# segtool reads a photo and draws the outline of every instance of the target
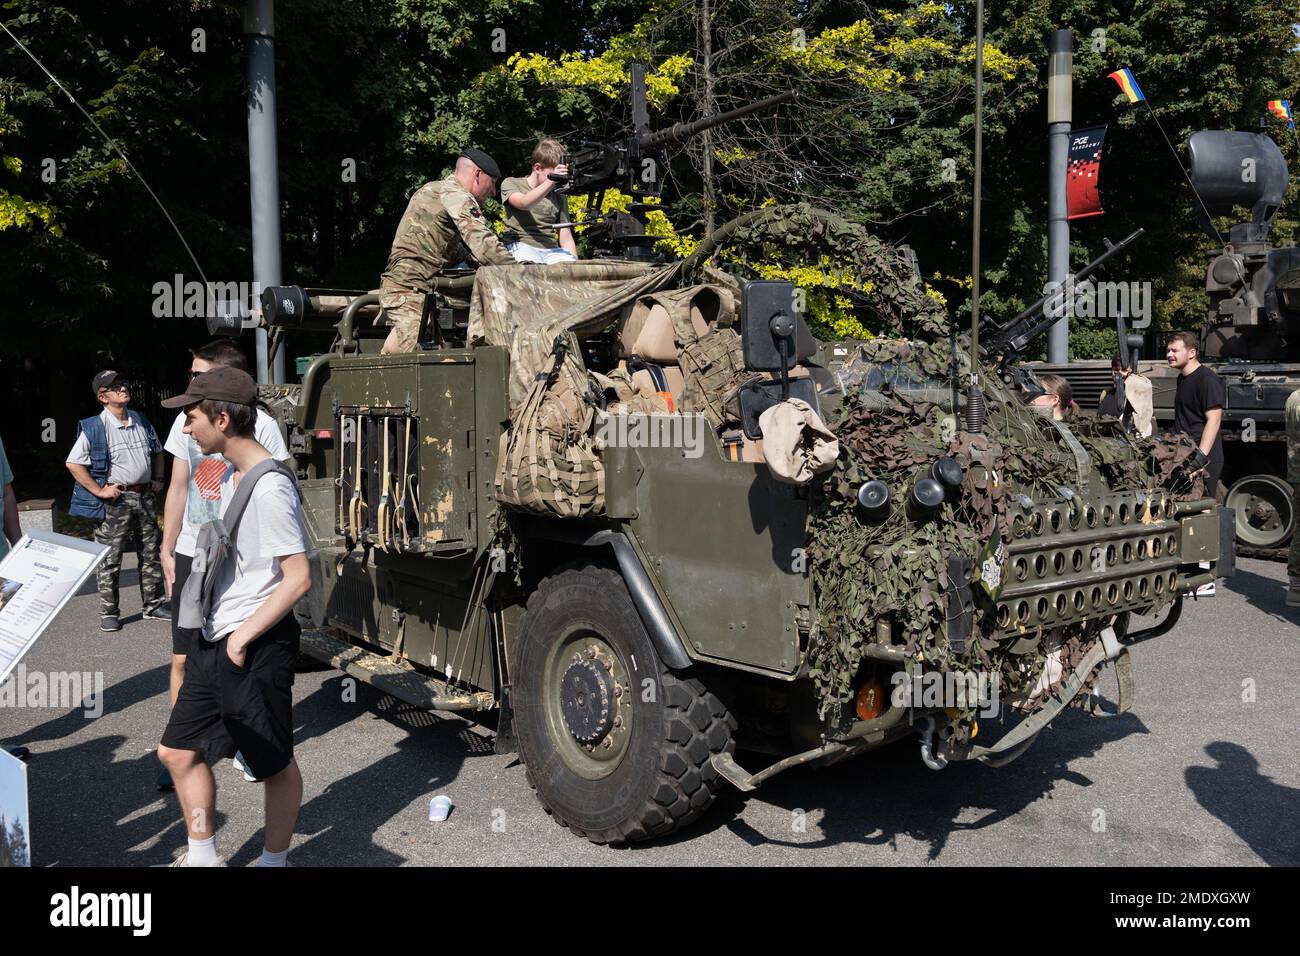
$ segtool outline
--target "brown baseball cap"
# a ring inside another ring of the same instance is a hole
[[[257,386],[251,376],[242,370],[226,367],[217,367],[193,377],[185,393],[160,402],[164,408],[183,408],[207,400],[228,402],[253,406],[257,397]]]
[[[111,370],[106,370],[96,374],[92,380],[92,394],[97,397],[100,389],[110,388],[119,382],[124,381],[124,377],[118,372]]]

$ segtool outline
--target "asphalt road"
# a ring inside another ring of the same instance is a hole
[[[936,773],[922,766],[915,739],[828,769],[792,769],[746,797],[728,788],[702,823],[668,842],[623,849],[594,846],[554,824],[536,803],[515,757],[494,755],[488,730],[458,718],[413,711],[360,685],[355,702],[344,702],[342,674],[327,670],[299,674],[295,690],[296,747],[307,791],[290,858],[295,866],[691,864],[762,865],[1300,865],[1300,777],[1296,741],[1300,678],[1300,614],[1284,607],[1285,566],[1246,559],[1215,597],[1189,602],[1175,631],[1134,649],[1138,694],[1134,712],[1107,720],[1068,710],[1019,761],[1002,770],[963,764]],[[126,556],[123,587],[124,630],[109,636],[98,631],[95,595],[78,596],[23,662],[29,670],[103,672],[104,715],[89,720],[81,709],[0,708],[0,740],[30,746],[29,775],[34,866],[166,864],[185,842],[174,795],[157,793],[154,749],[167,717],[168,626],[140,620],[132,556]],[[261,849],[261,791],[224,762],[218,766],[219,849],[235,866],[254,863]],[[450,795],[455,807],[446,823],[427,822],[428,801],[437,793]]]

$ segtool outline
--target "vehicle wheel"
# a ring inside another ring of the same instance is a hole
[[[707,809],[724,783],[709,761],[714,754],[733,751],[735,722],[725,706],[697,680],[671,672],[661,662],[620,575],[608,568],[587,564],[565,568],[544,580],[527,603],[512,667],[514,719],[520,757],[543,808],[561,824],[597,843],[633,842],[663,836],[692,823]]]
[[[1236,531],[1238,542],[1263,549],[1282,547],[1290,538],[1295,529],[1296,519],[1291,486],[1280,477],[1268,474],[1256,474],[1244,477],[1235,482],[1227,492],[1225,505],[1236,510]]]

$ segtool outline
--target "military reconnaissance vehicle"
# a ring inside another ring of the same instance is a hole
[[[395,697],[432,710],[497,714],[497,751],[518,753],[540,801],[559,823],[598,843],[666,836],[698,819],[725,785],[748,791],[795,765],[831,763],[914,735],[929,767],[975,759],[998,765],[1016,758],[1066,705],[1102,707],[1094,685],[1107,662],[1119,673],[1119,709],[1131,705],[1130,644],[1164,632],[1176,619],[1182,593],[1219,574],[1221,516],[1184,476],[1182,449],[1138,441],[1107,421],[1067,427],[1024,406],[1034,381],[980,359],[981,394],[970,390],[970,353],[920,279],[913,258],[831,213],[795,205],[761,210],[722,226],[686,261],[654,262],[645,254],[551,266],[496,266],[438,277],[415,353],[378,355],[386,330],[374,295],[284,287],[264,290],[261,320],[273,330],[320,331],[333,339],[295,384],[266,392],[287,430],[316,547],[314,590],[301,606],[304,650]],[[752,276],[736,249],[783,250],[844,271],[836,287],[897,332],[862,343],[817,343],[807,332],[795,288]],[[650,244],[624,219],[624,248],[647,254]],[[607,182],[629,174],[616,154]],[[1001,701],[1004,733],[988,717]]]
[[[1211,255],[1204,280],[1209,306],[1200,329],[1201,359],[1224,380],[1227,396],[1223,419],[1225,503],[1236,513],[1236,536],[1241,554],[1281,558],[1298,523],[1286,474],[1284,405],[1289,394],[1300,386],[1300,248],[1274,246],[1267,238],[1286,191],[1289,169],[1279,147],[1262,129],[1255,132],[1199,131],[1188,139],[1192,179],[1211,215],[1231,215],[1239,206],[1251,209],[1251,220],[1231,226],[1227,242]],[[1173,428],[1176,375],[1163,361],[1163,344],[1155,335],[1147,344],[1153,348],[1152,360],[1138,363],[1138,369],[1152,380],[1155,416],[1161,428]],[[1102,388],[1112,388],[1109,362],[1076,362],[1064,367],[1037,363],[1034,368],[1066,376],[1082,406],[1095,409]],[[1200,208],[1195,209],[1206,234],[1223,239]]]

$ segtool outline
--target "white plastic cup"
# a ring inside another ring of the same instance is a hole
[[[450,798],[444,795],[439,795],[432,798],[429,807],[428,818],[430,822],[443,822],[448,818],[452,805]]]

